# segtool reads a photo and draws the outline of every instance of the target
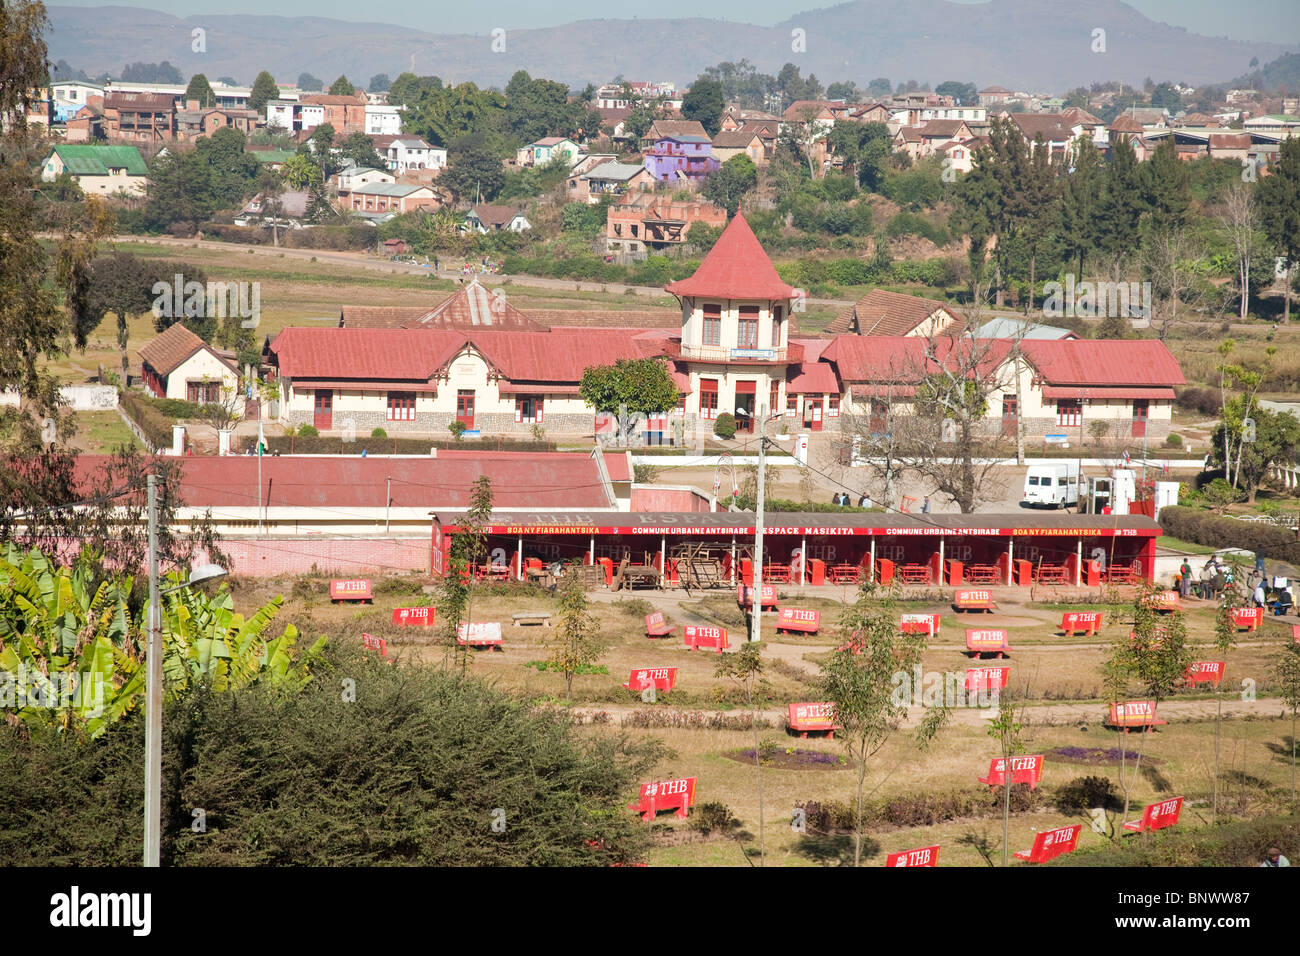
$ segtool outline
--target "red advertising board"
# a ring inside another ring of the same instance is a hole
[[[1071,636],[1078,631],[1083,631],[1090,635],[1095,633],[1102,627],[1103,619],[1103,612],[1093,611],[1091,612],[1067,612],[1063,615],[1061,627],[1064,632]]]
[[[668,625],[665,620],[665,614],[661,611],[657,611],[645,616],[646,636],[653,638],[671,636],[675,633],[675,627]]]
[[[1149,600],[1150,606],[1160,613],[1179,610],[1181,606],[1179,592],[1170,590],[1151,593]]]
[[[392,613],[392,624],[400,626],[433,626],[435,621],[436,607],[405,607],[394,609]]]
[[[1221,683],[1225,665],[1224,661],[1200,661],[1190,664],[1185,675],[1187,681],[1192,684],[1207,683],[1217,686]]]
[[[363,632],[362,637],[363,649],[368,650],[379,651],[383,656],[387,656],[387,645],[385,639],[376,637],[368,633]]]
[[[1044,863],[1058,856],[1073,852],[1076,848],[1081,830],[1081,823],[1040,832],[1037,834],[1032,850],[1028,853],[1015,852],[1015,857],[1033,863]]]
[[[1177,824],[1180,816],[1184,798],[1180,796],[1157,803],[1151,804],[1146,807],[1140,820],[1124,822],[1124,830],[1130,833],[1150,831],[1166,828]]]
[[[370,579],[337,579],[330,582],[330,601],[373,601],[373,593]]]
[[[937,637],[940,629],[941,616],[937,614],[917,613],[907,613],[900,616],[900,632],[905,634],[912,633],[922,633]]]
[[[1236,608],[1231,611],[1234,627],[1254,631],[1258,629],[1264,618],[1263,608],[1255,607],[1253,608]]]
[[[684,645],[693,650],[700,648],[714,648],[720,655],[724,649],[729,647],[727,629],[715,626],[697,625],[685,625],[683,629],[684,633]]]
[[[1043,766],[1044,755],[1021,755],[1011,757],[1012,783],[1026,783],[1033,789],[1041,782]],[[992,786],[1000,786],[1005,783],[1005,758],[992,758],[987,777],[979,778],[980,783]]]
[[[968,651],[978,654],[991,653],[999,655],[1009,652],[1008,633],[1006,629],[968,629],[966,631],[966,646]]]
[[[694,803],[696,784],[696,778],[680,778],[675,780],[661,781],[642,784],[638,802],[629,805],[629,809],[639,812],[645,822],[653,820],[657,812],[668,809],[674,809],[677,816],[684,818],[688,816],[688,810]]]
[[[991,592],[983,589],[958,589],[955,593],[954,605],[957,610],[985,610],[992,611],[995,607]]]
[[[1156,713],[1156,703],[1152,700],[1143,700],[1117,703],[1110,704],[1109,719],[1110,726],[1124,728],[1147,728],[1165,724],[1166,722],[1157,718]]]
[[[793,608],[783,608],[779,610],[776,626],[776,631],[796,631],[804,633],[817,634],[820,624],[820,612],[816,610],[808,610]]]
[[[503,647],[504,642],[500,622],[476,622],[458,625],[458,643],[463,645]]]
[[[887,856],[886,867],[936,867],[939,851],[939,845],[892,853]]]
[[[761,584],[761,608],[774,608],[778,607],[776,589],[775,585],[767,584]],[[752,586],[742,584],[738,586],[738,604],[743,607],[752,606],[753,602],[753,590]]]
[[[667,692],[673,689],[676,680],[677,668],[639,668],[631,671],[628,682],[624,684],[625,688],[639,692],[652,687],[659,691]]]
[[[973,668],[966,670],[965,685],[966,690],[974,692],[985,691],[995,691],[1008,687],[1009,673],[1009,667],[1003,666],[996,667]]]
[[[835,705],[831,702],[801,702],[788,704],[788,724],[790,729],[805,735],[809,732],[829,732],[832,736],[835,729]]]

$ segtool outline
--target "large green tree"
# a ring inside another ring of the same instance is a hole
[[[477,202],[480,196],[486,201],[494,199],[504,186],[506,179],[501,157],[490,138],[483,134],[472,134],[453,141],[448,150],[448,165],[438,178],[439,187],[447,189],[456,200],[464,202]]]
[[[757,169],[750,157],[742,153],[730,158],[706,180],[702,190],[703,195],[713,203],[725,209],[729,215],[735,215],[739,209],[742,198],[757,185]]]
[[[683,99],[681,114],[683,119],[699,121],[709,136],[715,136],[721,128],[721,116],[725,106],[722,84],[719,81],[700,76],[692,85],[690,90]]]
[[[355,88],[345,75],[340,75],[330,86],[328,91],[329,95],[340,96],[353,96],[356,92]]]
[[[129,321],[131,316],[143,314],[150,311],[155,297],[152,290],[156,281],[172,282],[155,264],[141,259],[131,254],[118,251],[109,256],[97,258],[92,265],[92,277],[94,302],[101,315],[113,314],[117,321],[117,339],[120,352],[123,383],[127,380],[129,363],[128,353]]]
[[[1282,141],[1276,162],[1270,167],[1268,175],[1260,179],[1257,186],[1257,196],[1260,209],[1259,217],[1262,230],[1278,255],[1286,259],[1288,272],[1285,288],[1284,322],[1289,322],[1292,291],[1290,279],[1295,265],[1300,262],[1300,137],[1292,137]]]
[[[629,414],[625,429],[630,431],[633,426],[633,416],[661,414],[677,407],[680,393],[664,362],[658,358],[620,359],[614,365],[585,368],[578,392],[585,402],[600,412],[619,413],[624,410]]]
[[[204,74],[200,73],[192,76],[186,89],[184,96],[185,102],[197,101],[200,108],[216,107],[216,97],[209,82]]]
[[[1227,402],[1222,421],[1215,429],[1211,439],[1211,465],[1222,468],[1248,496],[1248,502],[1253,504],[1259,487],[1273,464],[1294,465],[1300,452],[1300,420],[1286,412],[1274,412],[1260,407],[1250,395],[1234,397]],[[1249,440],[1252,435],[1246,419],[1254,420],[1253,441]],[[1230,460],[1225,460],[1223,452],[1226,445]]]
[[[249,107],[261,116],[268,101],[279,98],[280,92],[271,74],[263,69],[257,76],[250,91]]]

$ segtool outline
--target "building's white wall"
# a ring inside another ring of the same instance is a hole
[[[193,381],[221,381],[224,388],[238,389],[238,377],[231,369],[206,350],[201,350],[169,374],[167,378],[167,398],[185,400],[187,396],[187,383]]]

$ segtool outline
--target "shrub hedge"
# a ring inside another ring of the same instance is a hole
[[[199,410],[198,405],[180,400],[152,398],[135,389],[123,389],[120,394],[120,404],[127,415],[141,430],[154,451],[172,447],[172,427],[179,419],[196,418]]]
[[[1271,559],[1300,564],[1300,542],[1293,531],[1264,523],[1241,521],[1233,518],[1221,517],[1196,509],[1174,506],[1161,509],[1159,523],[1166,534],[1181,540],[1217,548],[1238,548],[1255,552],[1265,550]]]

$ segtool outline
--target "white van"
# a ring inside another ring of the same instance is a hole
[[[1068,464],[1053,464],[1051,465],[1032,465],[1028,468],[1025,481],[1023,502],[1031,507],[1046,506],[1055,508],[1077,506],[1079,495],[1079,480],[1077,472],[1072,473]]]

